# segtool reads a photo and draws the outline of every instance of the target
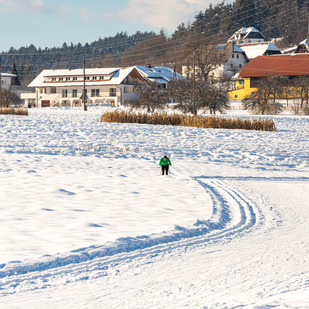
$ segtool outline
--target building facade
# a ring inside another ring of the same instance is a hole
[[[13,77],[16,77],[16,75],[8,73],[1,73],[1,87],[2,89],[6,89],[6,90],[10,89],[11,86],[11,82]]]
[[[237,74],[232,78],[235,81],[234,88],[227,94],[231,100],[241,100],[249,97],[254,92],[258,90],[259,81],[263,78],[276,77],[284,77],[288,86],[283,86],[283,90],[284,98],[288,98],[292,96],[296,98],[300,95],[298,90],[297,79],[302,78],[309,78],[309,54],[293,54],[289,55],[260,56],[253,59]]]
[[[108,104],[114,106],[118,106],[131,103],[136,97],[134,87],[137,82],[156,81],[160,87],[165,88],[167,84],[173,77],[174,72],[170,69],[165,67],[137,66],[139,67],[117,68],[99,68],[82,70],[84,69],[64,70],[44,70],[27,86],[34,89],[34,93],[25,93],[21,94],[21,98],[25,101],[25,106],[32,107],[57,107],[66,106],[71,107],[83,105],[83,93],[85,88],[85,103],[95,105]]]

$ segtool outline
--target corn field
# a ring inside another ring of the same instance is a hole
[[[26,115],[27,117],[28,113],[28,109],[24,108],[0,108],[0,114],[9,115]]]
[[[277,131],[273,120],[261,118],[255,119],[227,118],[212,116],[206,117],[175,114],[157,113],[150,114],[139,112],[139,113],[123,111],[112,111],[103,113],[99,122],[133,123],[149,124],[158,125],[164,125],[185,126],[201,128],[209,128],[232,129],[257,130],[266,131]]]

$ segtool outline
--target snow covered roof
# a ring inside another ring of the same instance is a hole
[[[41,87],[50,86],[54,87],[65,86],[83,86],[83,69],[67,69],[65,70],[43,70],[27,87]],[[89,78],[86,82],[87,86],[98,85],[96,86],[107,85],[116,85],[121,84],[124,79],[133,71],[134,67],[130,67],[126,68],[105,68],[85,69],[85,76]],[[94,80],[89,77],[97,77],[99,76],[105,76],[102,80],[98,79]],[[80,78],[73,82],[73,77]],[[70,80],[69,81],[65,80],[67,76]],[[63,81],[59,80],[59,79],[63,78]]]
[[[120,85],[124,80],[124,79],[130,75],[132,71],[136,70],[142,78],[148,79],[160,83],[166,83],[173,79],[174,71],[167,67],[133,66],[135,67],[119,68],[102,68],[86,69],[84,75],[89,78],[86,82],[87,87],[88,86]],[[75,86],[83,86],[83,69],[68,69],[64,70],[43,70],[27,87],[43,87],[50,86],[48,87]],[[177,78],[183,78],[180,74],[176,73]],[[76,80],[72,80],[74,76]]]
[[[249,59],[252,59],[257,57],[258,56],[269,54],[281,54],[281,53],[280,49],[270,42],[260,42],[258,43],[245,43],[240,45],[241,49],[244,50],[244,51]]]
[[[232,46],[231,51],[232,52],[245,53],[243,49],[238,46],[234,43],[233,43],[229,42],[231,43],[221,44],[217,45],[216,48],[216,49],[220,50],[224,50],[228,47]]]
[[[299,45],[305,45],[309,50],[309,38],[306,39],[299,43]]]
[[[243,40],[251,38],[256,39],[261,39],[266,40],[266,39],[262,33],[257,29],[254,27],[242,27],[242,28],[235,32],[228,40],[228,42],[238,41],[239,40]]]
[[[17,75],[9,73],[1,73],[1,77],[16,77]]]
[[[178,73],[167,67],[161,66],[151,67],[153,66],[136,66],[136,69],[140,72],[143,77],[148,79],[152,81],[155,81],[159,83],[167,83],[172,80],[176,76],[177,79],[180,79],[184,77]]]
[[[281,50],[282,54],[291,54],[295,52],[297,48],[297,46],[294,46]]]

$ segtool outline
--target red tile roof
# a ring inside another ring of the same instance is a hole
[[[283,76],[290,76],[309,75],[309,54],[296,54],[294,55],[281,55],[263,56],[259,56],[253,59],[243,68],[239,74],[239,77],[257,77],[274,76],[278,75]]]

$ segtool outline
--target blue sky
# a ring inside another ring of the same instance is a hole
[[[64,42],[68,44],[89,43],[101,38],[114,35],[118,32],[125,31],[129,34],[134,34],[137,30],[158,32],[163,28],[170,34],[177,26],[183,22],[193,21],[196,14],[200,11],[204,11],[211,3],[215,4],[222,1],[195,0],[82,0],[0,0],[0,20],[1,32],[0,51],[8,51],[11,47],[18,48],[32,44],[40,48],[61,46]]]

